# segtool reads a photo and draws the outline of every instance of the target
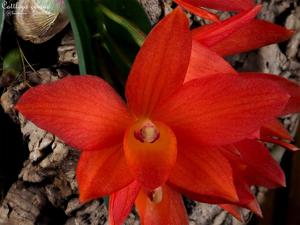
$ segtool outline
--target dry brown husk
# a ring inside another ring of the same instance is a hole
[[[52,38],[52,37],[58,33],[67,25],[69,21],[66,12],[66,10],[62,10],[58,12],[52,11],[47,10],[46,8],[39,5],[36,0],[19,0],[17,4],[14,20],[15,28],[18,34],[22,39],[30,41],[37,44],[45,42]]]

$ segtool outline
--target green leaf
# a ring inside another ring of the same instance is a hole
[[[144,10],[136,0],[100,0],[99,3],[98,12],[103,15],[105,28],[104,39],[104,45],[120,73],[113,73],[114,77],[118,78],[119,82],[124,85],[134,59],[147,34],[152,29],[148,18]]]
[[[0,77],[0,87],[8,86],[12,81],[15,81],[20,74],[22,70],[22,61],[21,54],[18,48],[17,48],[10,50],[5,56],[3,60],[3,66],[2,64],[3,69],[2,73]]]
[[[3,6],[3,4],[4,0],[0,0],[0,40],[1,38],[3,29],[5,17],[5,10]]]
[[[93,1],[69,0],[65,0],[66,7],[71,24],[74,36],[78,56],[79,64],[80,74],[100,74],[100,72],[96,62],[96,58],[94,55],[92,37],[93,39],[93,34],[89,25],[90,23],[87,10],[90,10],[94,8]]]
[[[100,2],[112,11],[118,15],[119,15],[128,20],[134,22],[135,25],[142,31],[146,34],[151,30],[151,25],[149,20],[143,8],[137,1],[138,0],[101,0]]]
[[[137,26],[136,25],[125,18],[115,13],[103,5],[100,5],[99,7],[102,12],[110,19],[117,23],[126,29],[130,34],[136,43],[140,46],[142,45],[146,37],[146,34]]]
[[[10,50],[4,58],[3,63],[3,74],[10,74],[16,77],[21,71],[22,69],[22,63],[21,56],[20,52],[18,48],[16,48],[11,50]]]
[[[151,30],[151,25],[143,9],[136,0],[91,0],[87,1],[75,0],[65,0],[66,5],[75,39],[79,62],[80,74],[94,74],[102,77],[107,81],[122,95],[124,90],[124,86],[132,64],[135,57],[148,32]]]

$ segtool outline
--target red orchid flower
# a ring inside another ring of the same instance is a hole
[[[231,55],[252,50],[271,44],[288,40],[293,35],[293,31],[284,28],[275,24],[262,20],[255,19],[255,17],[259,12],[261,8],[261,5],[255,5],[252,0],[226,0],[222,1],[200,0],[173,0],[178,4],[197,15],[216,22],[215,23],[202,26],[193,30],[193,41],[198,42],[208,47],[220,55],[224,56]],[[209,12],[199,7],[203,7],[225,11],[235,11],[240,13],[223,21],[218,20],[215,14]]]
[[[193,30],[193,41],[204,45],[222,56],[233,55],[239,53],[248,51],[262,47],[271,44],[288,40],[292,36],[294,32],[285,28],[269,22],[262,20],[255,19],[255,17],[259,12],[262,6],[258,5],[256,6],[229,18],[219,23],[215,23],[202,26]]]
[[[79,186],[80,200],[84,202],[110,194],[110,225],[119,225],[123,223],[135,202],[143,225],[180,225],[189,224],[180,193],[198,201],[221,204],[225,207],[233,204],[255,210],[253,198],[248,191],[249,186],[256,182],[260,184],[266,175],[259,174],[264,171],[269,175],[274,168],[279,171],[263,147],[261,160],[267,167],[256,165],[255,158],[252,154],[248,142],[241,147],[238,143],[250,139],[257,144],[252,135],[264,125],[272,121],[282,113],[290,98],[288,92],[272,81],[254,76],[240,76],[217,54],[200,44],[196,47],[203,50],[203,55],[208,57],[208,61],[216,58],[216,64],[211,69],[225,64],[228,70],[233,71],[233,75],[221,74],[216,73],[212,76],[188,69],[192,57],[201,59],[201,54],[191,53],[192,45],[192,35],[189,30],[187,18],[180,9],[176,9],[159,23],[150,33],[136,58],[126,85],[127,105],[106,82],[94,76],[70,76],[59,81],[32,88],[22,96],[16,107],[24,116],[39,126],[51,132],[72,146],[82,151],[77,168],[77,178]],[[264,177],[257,181],[248,180],[246,176],[254,172]],[[268,181],[278,183],[278,178],[267,177]]]
[[[252,50],[271,44],[288,40],[292,36],[294,32],[285,28],[263,20],[254,19],[257,14],[260,10],[261,6],[259,5],[247,11],[243,12],[221,22],[207,25],[197,28],[193,30],[193,40],[202,44],[208,47],[212,50],[223,56],[231,55]]]
[[[261,6],[259,5],[219,23],[212,24],[200,27],[193,30],[193,40],[192,55],[186,80],[190,80],[196,78],[201,74],[201,76],[215,74],[213,73],[237,74],[230,65],[216,55],[226,56],[252,50],[271,44],[287,40],[293,35],[293,31],[266,21],[254,19],[257,14],[260,10]],[[291,150],[298,150],[298,148],[286,142],[292,140],[292,138],[279,122],[274,120],[263,126],[261,130],[262,137],[261,139],[267,142],[275,143]],[[264,79],[268,79],[279,84],[282,87],[292,96],[287,108],[282,114],[283,115],[300,111],[299,86],[298,84],[291,82],[284,78],[268,74],[250,73],[246,76],[252,75]],[[213,54],[204,47],[206,47],[218,54]],[[283,141],[279,140],[278,138],[285,140]]]
[[[287,40],[292,36],[293,32],[284,28],[268,22],[253,19],[260,10],[260,6],[255,7],[232,17],[218,24],[212,24],[197,28],[193,30],[193,41],[192,54],[188,70],[185,81],[196,79],[206,76],[217,74],[238,75],[228,63],[218,56],[223,56],[230,55],[258,48],[270,44]],[[263,145],[256,140],[248,141],[244,144],[235,144],[231,146],[236,149],[236,155],[234,160],[231,158],[235,173],[235,180],[240,200],[238,204],[233,205],[225,204],[219,205],[242,221],[240,207],[248,208],[261,217],[261,211],[257,202],[250,190],[251,185],[258,185],[273,188],[285,185],[285,178],[283,173],[280,168]],[[257,78],[272,81],[288,92],[291,97],[287,105],[281,115],[300,112],[300,85],[284,78],[270,74],[251,73],[240,73],[245,78]],[[257,133],[255,138],[262,141],[280,145],[285,148],[294,151],[299,150],[299,148],[289,143],[293,139],[280,122],[274,119],[263,125]]]

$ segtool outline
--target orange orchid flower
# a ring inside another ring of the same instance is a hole
[[[218,55],[200,43],[193,42],[187,19],[181,9],[176,9],[161,21],[149,34],[135,60],[126,85],[127,105],[116,92],[103,80],[94,76],[70,76],[58,81],[32,88],[21,97],[16,107],[25,117],[44,129],[56,135],[70,145],[82,151],[77,168],[77,177],[81,202],[110,195],[109,209],[110,225],[121,225],[124,221],[135,203],[143,225],[188,225],[188,219],[180,193],[198,201],[220,204],[238,217],[236,213],[239,207],[246,207],[260,215],[259,207],[249,189],[250,185],[257,184],[272,187],[284,184],[284,177],[281,170],[262,143],[257,140],[261,127],[275,120],[293,101],[293,94],[287,84],[286,89],[279,86],[278,82],[256,76],[240,76]],[[191,61],[197,59],[204,68],[192,66]],[[228,74],[220,73],[220,69],[225,68]],[[294,91],[299,93],[299,85]]]

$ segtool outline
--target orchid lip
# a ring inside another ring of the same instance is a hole
[[[166,182],[170,174],[172,169],[175,165],[177,156],[177,142],[176,137],[171,128],[159,121],[152,121],[147,118],[142,118],[137,120],[126,130],[123,141],[123,148],[127,164],[134,178],[150,191],[154,190]],[[149,199],[151,199],[149,194]]]
[[[142,124],[141,128],[135,131],[134,132],[134,137],[138,140],[143,143],[145,142],[148,143],[153,143],[159,139],[160,137],[160,133],[158,129],[155,125],[156,124],[152,123],[149,119]]]

